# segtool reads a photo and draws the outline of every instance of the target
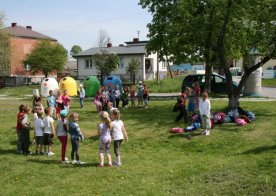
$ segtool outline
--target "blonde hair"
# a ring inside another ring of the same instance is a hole
[[[113,111],[112,109],[112,114],[118,119],[120,119],[120,111],[118,109],[114,109]]]
[[[104,123],[108,126],[109,130],[111,127],[111,120],[108,113],[105,111],[103,111],[100,113],[100,117]]]
[[[72,121],[74,120],[72,119],[76,116],[77,118],[79,114],[75,112],[71,114],[70,113],[69,120]]]

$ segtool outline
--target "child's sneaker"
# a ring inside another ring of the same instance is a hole
[[[75,163],[78,164],[80,164],[81,165],[85,163],[86,162],[83,162],[79,160]]]
[[[103,168],[105,166],[103,164],[99,164],[99,166],[97,167]]]
[[[56,153],[50,152],[49,151],[48,156],[51,156],[55,154]]]
[[[206,129],[205,131],[204,131],[200,134],[205,135],[206,135],[207,131]]]
[[[65,161],[60,162],[63,164],[69,164],[71,162],[69,160],[65,160]]]
[[[206,132],[206,136],[209,136],[210,135],[210,131],[208,129]]]
[[[76,164],[78,162],[76,160],[72,160],[72,164]]]
[[[109,165],[108,163],[108,167],[113,167],[111,162]]]
[[[121,163],[116,163],[113,165],[117,166],[121,166]]]

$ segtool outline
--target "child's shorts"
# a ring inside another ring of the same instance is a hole
[[[111,140],[106,139],[104,140],[100,140],[99,148],[99,152],[102,153],[107,152],[105,153],[110,154],[110,148]]]
[[[52,145],[53,143],[53,134],[48,133],[44,133],[44,145]]]
[[[36,144],[39,145],[44,145],[44,137],[42,136],[36,136]]]
[[[195,103],[188,103],[188,112],[194,112],[195,110]]]

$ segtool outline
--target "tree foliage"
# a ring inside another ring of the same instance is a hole
[[[111,74],[111,72],[115,71],[118,67],[119,62],[119,58],[116,54],[112,53],[108,53],[108,52],[104,50],[100,53],[98,53],[92,56],[92,58],[95,64],[96,69],[99,71],[101,83],[103,83],[103,78]]]
[[[36,73],[41,72],[46,76],[44,77],[48,77],[48,74],[54,71],[61,71],[67,59],[67,52],[66,50],[61,44],[57,43],[53,43],[52,44],[50,40],[41,40],[33,49],[30,54],[27,55],[24,61],[24,64],[26,64],[30,65],[30,70],[32,73]]]
[[[8,34],[1,29],[4,27],[4,23],[5,15],[3,12],[0,12],[0,69],[1,71],[0,76],[8,75],[9,73],[9,69],[10,65],[9,61],[10,57],[10,39]]]
[[[173,61],[180,62],[188,61],[192,62],[199,59],[203,59],[207,63],[206,71],[210,71],[210,68],[215,65],[222,68],[227,80],[227,88],[229,100],[229,107],[234,108],[238,106],[239,95],[247,79],[251,73],[261,66],[275,55],[276,15],[276,0],[202,0],[140,0],[140,4],[150,12],[153,16],[152,22],[148,25],[150,41],[148,49],[152,51],[156,50],[163,54],[170,56]],[[242,77],[238,90],[234,90],[232,84],[232,77],[229,69],[233,59],[238,59],[247,55],[252,48],[256,48],[261,52],[263,57],[260,63],[250,67],[246,65],[244,69],[245,73]]]
[[[82,48],[78,45],[75,45],[71,48],[70,53],[72,56],[78,54],[80,52],[82,52]]]
[[[139,59],[135,58],[131,58],[130,62],[129,63],[127,68],[126,69],[127,72],[130,73],[130,74],[133,84],[135,84],[135,75],[138,71],[140,66],[140,62]]]

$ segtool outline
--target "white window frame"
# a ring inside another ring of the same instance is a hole
[[[93,67],[93,60],[91,59],[85,59],[85,69],[92,69]]]

